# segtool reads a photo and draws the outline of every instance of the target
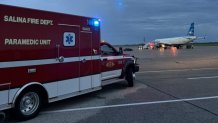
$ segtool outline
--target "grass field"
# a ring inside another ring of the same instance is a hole
[[[195,47],[196,46],[218,46],[218,42],[210,42],[206,43],[193,43]]]
[[[218,42],[206,42],[204,43],[193,43],[194,46],[218,46]],[[112,46],[119,47],[124,47],[137,46],[142,46],[145,44],[128,44],[130,45],[127,44],[125,45],[114,45]]]

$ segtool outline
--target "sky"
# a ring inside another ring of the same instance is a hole
[[[4,4],[23,7],[44,10],[64,13],[92,17],[101,18],[101,39],[106,41],[112,44],[136,44],[143,43],[144,39],[148,42],[156,39],[163,38],[182,36],[186,36],[191,23],[195,21],[195,35],[205,37],[207,38],[204,40],[198,40],[195,42],[209,42],[218,41],[218,0],[0,0],[0,4]]]

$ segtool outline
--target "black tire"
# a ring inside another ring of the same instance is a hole
[[[193,49],[193,45],[188,45],[187,44],[186,49]]]
[[[133,87],[134,85],[134,78],[133,73],[134,75],[133,70],[133,68],[131,67],[129,67],[126,72],[126,79],[128,83],[128,87]]]
[[[1,112],[0,110],[0,123],[4,123],[5,121],[5,117],[6,117],[4,112]]]
[[[15,103],[14,114],[15,112],[15,118],[19,120],[27,120],[33,118],[37,116],[40,110],[42,105],[42,101],[41,98],[42,100],[40,93],[36,91],[27,90],[23,92],[19,96]]]

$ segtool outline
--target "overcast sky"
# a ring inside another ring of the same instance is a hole
[[[144,36],[147,41],[151,41],[158,38],[163,38],[179,36],[185,36],[187,33],[191,22],[195,22],[195,32],[196,36],[206,36],[206,40],[198,40],[201,41],[218,41],[218,0],[0,0],[0,4],[5,4],[25,7],[44,10],[73,14],[99,18],[102,20],[101,35],[101,39],[109,42],[113,44],[126,44],[143,43]]]

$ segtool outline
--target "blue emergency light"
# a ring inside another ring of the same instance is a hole
[[[100,27],[100,22],[98,20],[94,20],[94,26],[98,27],[99,25]]]
[[[98,19],[93,19],[89,20],[89,25],[92,26],[99,27],[100,25],[100,20]]]

